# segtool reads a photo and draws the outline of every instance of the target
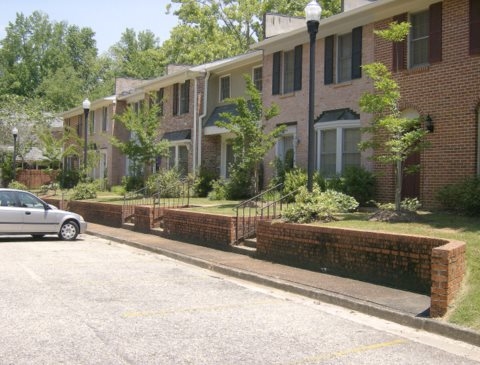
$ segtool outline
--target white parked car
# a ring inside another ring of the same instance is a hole
[[[0,188],[0,235],[16,235],[27,234],[31,235],[35,238],[40,238],[47,234],[57,234],[62,240],[75,240],[78,234],[86,232],[87,224],[83,217],[75,213],[57,209],[57,208],[48,204],[30,192],[13,189],[4,189]]]

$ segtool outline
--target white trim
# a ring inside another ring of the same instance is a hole
[[[219,77],[219,101],[220,103],[223,102],[231,97],[231,85],[232,79],[230,74],[228,74]],[[223,97],[222,92],[222,80],[227,79],[227,77],[229,81],[228,82],[228,95],[227,97]]]
[[[207,135],[215,135],[224,134],[229,132],[229,130],[225,128],[216,126],[209,126],[204,128],[204,134]]]
[[[227,172],[227,146],[228,142],[235,136],[231,133],[226,133],[221,136],[221,146],[220,167],[220,177],[224,179],[226,178]]]

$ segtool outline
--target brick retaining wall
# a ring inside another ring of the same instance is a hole
[[[217,215],[176,209],[169,209],[165,211],[164,220],[164,232],[167,236],[224,249],[229,247],[235,240],[235,222],[236,218],[232,216]]]
[[[258,223],[257,238],[257,257],[329,273],[431,295],[431,316],[443,316],[460,288],[465,272],[465,243],[426,237],[322,227],[317,226],[264,221]]]

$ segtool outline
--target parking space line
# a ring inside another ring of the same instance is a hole
[[[33,271],[27,267],[22,264],[20,264],[20,265],[25,272],[35,281],[39,283],[44,283],[44,280],[38,275]]]

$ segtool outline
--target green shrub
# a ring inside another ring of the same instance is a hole
[[[80,180],[80,176],[78,171],[76,170],[61,170],[58,175],[57,177],[57,181],[59,182],[61,188],[64,189],[70,189],[77,185]]]
[[[370,201],[374,199],[376,182],[375,175],[371,172],[361,167],[347,167],[342,176],[343,187],[340,191],[348,195],[354,197],[358,201],[361,206],[366,206]]]
[[[8,184],[8,188],[14,189],[23,190],[27,191],[28,190],[27,186],[22,183],[21,183],[17,181],[12,181]]]
[[[144,186],[144,180],[142,176],[137,176],[133,175],[131,176],[124,176],[122,179],[122,185],[127,192],[133,192],[142,189]]]
[[[322,193],[318,184],[314,185],[311,193],[304,186],[300,188],[295,200],[295,204],[288,207],[284,212],[283,217],[287,222],[306,223],[317,221],[329,221],[333,220],[336,213],[348,212],[357,209],[358,203],[354,198],[337,191],[329,190]]]
[[[456,184],[448,185],[442,188],[437,194],[437,198],[444,209],[462,214],[475,216],[480,214],[480,178],[474,176]]]
[[[126,191],[124,186],[120,185],[114,185],[116,186],[112,186],[110,189],[111,192],[118,195],[125,195]]]
[[[193,188],[195,196],[202,197],[207,197],[209,193],[212,189],[212,183],[217,177],[215,173],[208,170],[202,167],[199,173],[194,182]]]
[[[181,181],[181,175],[178,169],[174,168],[169,170],[163,169],[152,175],[148,179],[146,185],[150,192],[159,192],[162,198],[177,198],[181,196],[183,183]]]
[[[107,191],[107,185],[108,181],[107,178],[104,178],[100,179],[96,179],[92,182],[95,184],[97,192],[98,191]]]
[[[285,178],[283,190],[283,195],[287,195],[296,191],[301,187],[305,187],[307,183],[307,175],[304,169],[296,168],[292,170],[285,173]]]
[[[208,197],[209,200],[227,200],[228,197],[227,192],[227,188],[225,180],[219,179],[218,180],[214,180],[212,183],[212,190],[209,192]]]
[[[54,195],[56,195],[56,192],[59,188],[60,190],[60,185],[57,183],[54,182],[40,186],[40,191],[43,195],[44,194],[48,193],[48,191],[53,190],[54,191]]]
[[[71,200],[78,200],[93,199],[97,197],[95,183],[79,183],[74,187],[72,191]]]

